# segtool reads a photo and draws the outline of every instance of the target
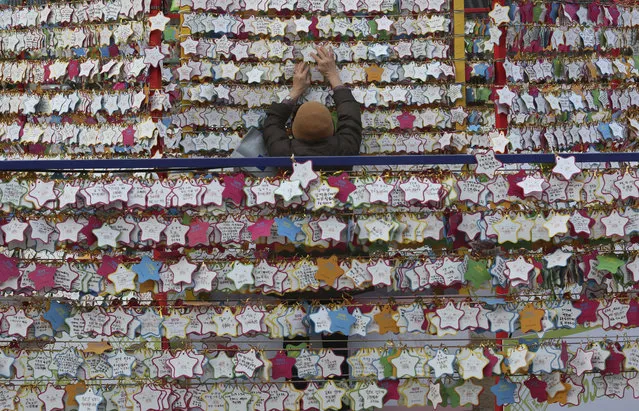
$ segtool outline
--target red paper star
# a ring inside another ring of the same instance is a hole
[[[499,362],[499,358],[491,353],[491,351],[486,348],[484,350],[484,356],[488,359],[489,363],[485,366],[483,370],[483,374],[485,377],[489,377],[493,375],[493,370],[496,364]]]
[[[625,355],[619,351],[615,345],[609,347],[610,353],[605,363],[606,369],[601,371],[601,375],[620,374],[623,369],[623,363],[625,359]]]
[[[225,186],[222,194],[223,198],[228,198],[232,200],[236,205],[240,205],[245,195],[243,189],[245,185],[245,176],[241,173],[234,175],[225,175],[223,178],[223,182]]]
[[[596,300],[587,300],[583,298],[582,299],[573,303],[574,307],[582,311],[577,320],[577,322],[582,325],[587,322],[597,322],[597,310],[600,303]]]
[[[247,229],[251,232],[252,236],[252,240],[255,241],[261,237],[269,237],[274,220],[270,219],[260,218],[254,224],[250,225]]]
[[[524,194],[523,189],[516,184],[522,181],[526,178],[526,174],[524,170],[519,170],[521,171],[515,174],[511,174],[506,177],[509,184],[508,195],[513,196],[520,197],[518,198],[524,199]]]
[[[548,394],[546,390],[547,386],[547,383],[539,379],[534,375],[524,382],[524,384],[529,390],[531,394],[531,397],[541,403],[547,401],[548,397]]]
[[[190,227],[186,234],[188,246],[194,246],[198,244],[208,245],[209,243],[208,231],[211,224],[201,220],[197,219],[191,222]]]
[[[272,364],[271,373],[273,379],[284,378],[288,379],[292,378],[292,369],[296,362],[295,358],[288,357],[284,351],[278,351],[275,357],[271,358],[270,360]]]
[[[632,299],[629,303],[630,307],[627,314],[628,324],[631,325],[638,326],[639,324],[639,301]]]
[[[350,182],[348,178],[348,174],[343,173],[338,176],[332,176],[328,177],[327,181],[330,186],[338,188],[339,190],[336,196],[340,201],[344,203],[347,201],[348,197],[356,188],[354,184]]]
[[[28,274],[29,279],[34,282],[34,290],[39,291],[47,288],[51,289],[55,287],[55,275],[57,268],[55,267],[46,266],[41,264],[37,264],[35,269]]]
[[[381,387],[386,389],[387,391],[384,397],[383,402],[385,403],[392,400],[399,400],[400,398],[398,388],[399,384],[399,380],[385,380],[380,382]]]

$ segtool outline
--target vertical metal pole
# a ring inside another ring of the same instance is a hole
[[[503,87],[507,84],[507,80],[504,68],[504,60],[506,56],[506,28],[502,27],[499,44],[494,46],[494,83],[495,89]],[[499,113],[495,107],[495,125],[498,131],[507,133],[508,121],[506,113]],[[497,332],[495,342],[499,350],[503,350],[503,339],[508,338],[508,333],[504,332]],[[496,295],[503,295],[507,294],[507,288],[503,288],[499,286],[496,289]],[[504,6],[504,0],[493,0],[493,9],[496,4]],[[495,400],[495,411],[503,411],[503,405],[498,405]],[[497,383],[499,379],[495,376],[495,382]]]
[[[506,27],[501,27],[501,34],[499,44],[494,46],[494,83],[495,89],[499,89],[506,85],[507,81],[504,66],[504,60],[506,56]],[[508,122],[507,115],[504,113],[499,114],[496,110],[496,128],[500,131],[507,132]],[[505,0],[493,0],[493,8],[495,4],[503,5]]]
[[[465,17],[464,0],[453,0],[453,31],[454,37],[453,50],[453,54],[455,70],[455,82],[462,85],[462,98],[456,105],[466,107],[466,64],[465,41]]]

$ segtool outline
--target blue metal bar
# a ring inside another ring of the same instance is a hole
[[[258,158],[231,158],[123,159],[67,160],[14,160],[0,161],[0,171],[73,171],[90,170],[105,171],[128,170],[167,170],[172,169],[201,170],[240,167],[283,167],[290,166],[292,162],[290,157],[260,157]],[[311,160],[314,166],[323,167],[336,167],[362,165],[374,166],[395,165],[432,165],[455,164],[475,164],[474,155],[458,154],[451,155],[394,155],[366,156],[306,157],[295,157],[295,161],[300,162]],[[639,152],[624,152],[620,153],[562,153],[562,156],[573,155],[577,162],[639,162]],[[519,163],[555,163],[555,154],[497,154],[496,158],[504,163],[512,164]]]

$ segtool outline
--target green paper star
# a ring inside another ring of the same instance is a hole
[[[289,357],[296,358],[300,355],[301,350],[305,349],[309,346],[308,345],[307,343],[301,343],[297,345],[291,344],[286,344],[285,349]]]
[[[390,357],[397,353],[397,349],[394,348],[387,351],[382,355],[380,357],[380,364],[382,365],[384,378],[389,378],[393,377],[393,367],[391,363],[389,361],[389,357]]]
[[[490,280],[491,277],[486,265],[486,261],[478,261],[470,259],[468,263],[467,270],[465,274],[465,278],[471,285],[475,289],[479,288],[482,284]]]
[[[456,408],[460,406],[460,395],[456,392],[454,388],[463,384],[456,384],[458,385],[443,386],[442,395],[443,402],[441,406]]]
[[[607,255],[598,255],[597,258],[598,264],[597,269],[610,272],[611,274],[615,274],[622,265],[624,265],[624,261],[621,260],[613,256]]]

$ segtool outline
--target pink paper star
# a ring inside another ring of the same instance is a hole
[[[97,270],[97,274],[101,276],[106,278],[110,274],[116,271],[118,266],[122,261],[122,257],[113,257],[105,254],[102,258],[102,263]]]
[[[86,238],[87,245],[93,245],[97,240],[96,236],[93,234],[93,230],[102,226],[102,221],[94,216],[89,216],[87,225],[83,227],[80,231],[80,233],[84,234]]]
[[[332,176],[328,177],[327,181],[330,186],[340,189],[336,196],[337,199],[344,203],[347,201],[348,197],[356,188],[354,184],[349,181],[347,173],[343,173],[338,176]]]
[[[295,365],[296,361],[294,358],[288,357],[284,351],[279,351],[276,356],[270,359],[272,366],[271,371],[272,379],[285,378],[289,379],[292,378],[292,367]]]
[[[21,274],[17,266],[16,260],[14,258],[10,258],[0,253],[0,284],[12,278],[18,277]]]
[[[398,116],[397,117],[397,118],[399,122],[400,129],[409,129],[413,128],[413,124],[416,118],[415,116],[407,112],[404,112]]]
[[[35,269],[27,275],[31,281],[33,281],[35,290],[39,291],[46,288],[50,289],[55,287],[55,275],[57,268],[55,267],[46,266],[41,264],[37,264]]]
[[[250,225],[247,229],[251,232],[252,236],[252,240],[255,241],[261,237],[269,237],[274,220],[270,219],[260,218],[254,224]]]
[[[132,146],[134,145],[135,141],[134,142],[135,131],[132,125],[129,125],[127,128],[122,131],[122,135],[123,143],[126,146]]]
[[[235,175],[226,175],[223,177],[224,189],[222,194],[223,198],[228,198],[232,200],[236,205],[240,205],[245,195],[243,188],[244,188],[245,184],[245,178],[244,174],[240,173]]]
[[[208,232],[210,224],[204,221],[198,219],[192,221],[186,235],[187,239],[188,246],[194,246],[198,244],[208,245],[209,243]]]

